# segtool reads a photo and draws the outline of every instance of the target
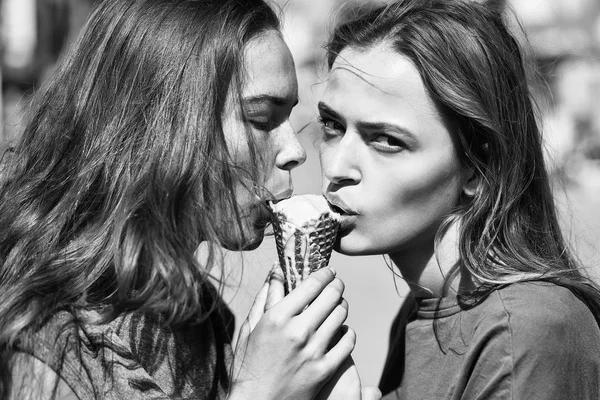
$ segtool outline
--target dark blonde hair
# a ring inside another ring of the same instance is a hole
[[[481,299],[489,289],[516,282],[538,279],[549,280],[568,287],[588,304],[598,319],[600,314],[600,292],[597,286],[584,275],[575,259],[570,255],[561,233],[543,155],[541,135],[530,95],[522,48],[506,26],[498,9],[475,1],[457,0],[402,0],[386,5],[363,8],[336,27],[327,47],[329,68],[344,48],[366,49],[381,43],[389,44],[390,49],[410,59],[419,72],[429,95],[443,115],[462,163],[474,169],[479,182],[473,197],[464,197],[458,209],[442,227],[440,232],[454,219],[460,219],[460,267],[465,268],[484,285],[475,295],[475,299]]]
[[[268,30],[280,31],[279,21],[273,10],[262,0],[106,0],[100,3],[88,20],[73,48],[61,62],[56,74],[36,96],[29,123],[5,167],[0,192],[0,399],[6,394],[10,375],[7,362],[16,339],[60,309],[73,312],[82,307],[97,307],[106,321],[129,309],[159,314],[170,324],[204,318],[209,310],[202,310],[202,298],[208,270],[218,256],[219,232],[226,223],[220,216],[229,215],[232,220],[241,220],[233,188],[236,181],[258,180],[260,157],[249,136],[248,143],[255,168],[246,171],[235,167],[227,148],[221,120],[229,98],[238,96],[243,82],[243,49],[249,41]],[[200,266],[193,252],[202,240],[210,243],[207,265]]]

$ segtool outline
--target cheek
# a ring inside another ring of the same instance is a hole
[[[425,177],[421,180],[416,182],[408,182],[401,190],[396,192],[395,198],[398,212],[402,212],[403,210],[414,211],[414,218],[425,219],[432,217],[436,218],[447,215],[456,205],[461,189],[460,180],[457,175],[443,173],[433,177]]]
[[[254,200],[255,196],[249,193],[247,190],[236,187],[236,199],[238,204],[239,218],[235,216],[235,214],[232,209],[224,215],[223,222],[219,234],[223,246],[230,250],[250,250],[255,248],[262,242],[266,225],[270,220],[270,215],[266,209]]]
[[[276,194],[281,190],[282,182],[282,170],[279,169],[276,164],[276,156],[273,152],[272,149],[265,146],[264,149],[259,156],[258,162],[257,179],[256,192],[257,198],[266,199]],[[287,185],[289,182],[289,177],[286,183]]]
[[[403,173],[391,170],[386,172],[380,169],[378,174],[371,177],[370,184],[359,189],[362,200],[363,212],[354,231],[341,241],[343,251],[358,251],[364,254],[377,254],[388,253],[412,244],[432,241],[441,221],[452,211],[457,203],[461,191],[460,176],[450,162],[443,167],[433,169],[424,167],[403,169]],[[366,183],[369,176],[365,176],[362,184]]]
[[[427,170],[422,168],[423,173],[417,174],[413,179],[405,180],[395,187],[394,200],[397,214],[401,214],[408,218],[407,223],[417,225],[426,224],[433,220],[438,221],[446,217],[456,206],[461,189],[461,181],[459,173],[453,163],[441,164],[439,168]]]
[[[335,153],[335,145],[334,138],[327,142],[321,138],[317,146],[319,158],[320,167],[322,178],[322,187],[323,191],[325,191],[329,182],[327,178],[328,175],[331,175],[333,167],[332,161],[332,157]],[[347,172],[347,170],[342,170],[341,173]]]
[[[322,190],[324,193],[328,184],[327,180],[325,176],[325,166],[327,166],[327,157],[326,159],[324,148],[322,143],[319,143],[317,147],[318,153],[319,163],[322,180],[321,178],[321,181]]]
[[[238,145],[234,154],[232,154],[234,165],[232,170],[236,181],[236,194],[238,198],[238,203],[243,207],[248,204],[255,202],[259,198],[266,198],[270,187],[270,183],[274,176],[275,164],[275,155],[273,149],[273,144],[263,135],[253,134],[251,139],[244,138]],[[252,140],[252,145],[248,144],[247,140]]]

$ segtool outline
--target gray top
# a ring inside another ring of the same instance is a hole
[[[387,400],[402,399],[600,399],[600,329],[589,308],[568,289],[545,281],[513,284],[494,291],[481,303],[471,309],[462,309],[455,297],[421,300],[414,312],[410,312],[410,299],[405,303],[392,328],[391,343],[380,386]]]

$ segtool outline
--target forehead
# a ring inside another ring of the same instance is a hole
[[[418,71],[409,58],[399,54],[384,43],[365,50],[352,48],[345,48],[336,59],[331,69],[326,91],[330,95],[348,97],[353,95],[359,98],[362,106],[371,106],[368,108],[379,108],[383,105],[387,105],[386,109],[392,109],[399,110],[404,107],[409,106],[415,112],[437,115],[437,111],[426,90],[421,77]]]
[[[322,102],[342,116],[348,124],[369,123],[390,123],[412,132],[423,144],[428,143],[437,146],[450,144],[450,134],[441,115],[426,89],[419,72],[408,57],[398,53],[386,44],[381,44],[368,49],[345,48],[338,56],[332,66]]]
[[[244,50],[244,64],[246,76],[242,95],[245,97],[249,96],[268,95],[296,100],[298,91],[294,60],[290,51],[279,33],[275,31],[267,31],[252,39],[246,46]]]

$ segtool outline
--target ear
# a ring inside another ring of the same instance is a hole
[[[467,166],[461,167],[461,171],[463,186],[462,190],[465,195],[469,197],[473,197],[475,195],[477,187],[479,180],[478,176],[471,168]]]

